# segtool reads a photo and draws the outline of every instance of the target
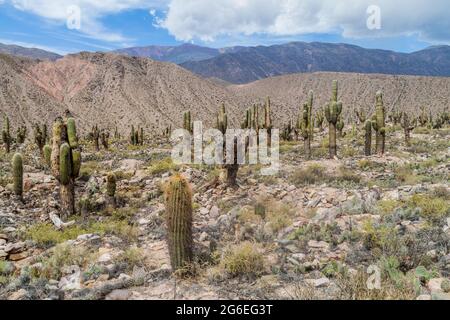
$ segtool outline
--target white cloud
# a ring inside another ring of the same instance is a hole
[[[422,40],[450,43],[450,32],[449,5],[448,0],[399,0],[395,1],[389,0],[270,0],[170,0],[167,16],[159,24],[166,29],[179,40],[189,41],[195,39],[210,41],[220,36],[234,35],[238,34],[249,35],[259,33],[280,36],[298,35],[312,33],[332,33],[341,34],[345,37],[355,38],[362,37],[381,37],[417,34]],[[368,17],[366,10],[371,5],[378,5],[381,9],[382,26],[381,30],[368,30],[366,22]]]
[[[8,0],[13,4],[16,9],[29,12],[50,20],[65,24],[68,17],[67,9],[71,6],[78,6],[81,10],[81,27],[80,31],[90,38],[102,40],[110,42],[123,42],[128,40],[120,33],[108,31],[100,21],[102,17],[113,14],[119,13],[126,10],[135,9],[148,9],[160,6],[164,4],[165,0]]]

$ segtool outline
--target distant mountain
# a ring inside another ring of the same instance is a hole
[[[179,64],[189,61],[199,61],[214,58],[222,53],[217,49],[198,46],[190,44],[184,44],[179,46],[155,46],[137,47],[120,49],[113,52],[116,53],[136,57],[141,57],[150,58],[154,60]]]
[[[43,60],[49,60],[53,61],[63,57],[58,54],[40,49],[34,48],[27,48],[15,45],[8,45],[0,43],[0,53],[13,55],[27,58]]]
[[[238,47],[238,49],[228,50],[217,56],[203,61],[188,61],[180,65],[185,68],[206,78],[218,78],[231,83],[241,84],[275,76],[297,73],[307,73],[323,71],[332,72],[372,73],[402,75],[450,76],[450,46],[431,47],[424,50],[408,54],[385,50],[367,49],[353,45],[341,44],[292,42],[287,44],[268,46],[246,47]]]

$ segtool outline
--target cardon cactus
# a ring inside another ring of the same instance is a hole
[[[338,133],[338,137],[340,138],[344,136],[343,131],[343,130],[345,126],[344,122],[341,117],[340,117],[336,125],[337,133]]]
[[[116,177],[114,173],[108,173],[106,180],[106,188],[108,199],[108,201],[111,206],[115,206],[115,202],[116,184]]]
[[[110,133],[105,131],[102,131],[100,135],[100,139],[102,144],[106,151],[107,150],[109,149],[109,141]]]
[[[311,90],[309,94],[308,102],[303,105],[303,111],[300,112],[299,117],[297,124],[297,128],[300,132],[304,140],[305,151],[305,155],[308,160],[311,155],[311,143],[313,136],[313,126],[312,113],[313,97],[313,93]]]
[[[175,175],[169,181],[165,191],[166,225],[167,223],[167,239],[169,250],[171,265],[173,271],[187,271],[191,266],[193,258],[193,248],[192,225],[193,216],[192,199],[192,191],[188,182],[181,175]]]
[[[95,150],[98,151],[100,150],[99,142],[100,136],[100,132],[97,125],[96,125],[92,127],[91,136],[93,143],[94,141]]]
[[[373,128],[376,132],[376,151],[378,155],[383,155],[385,151],[385,138],[386,134],[385,119],[385,111],[383,101],[383,96],[381,91],[378,91],[376,95],[376,112],[372,118],[372,124]]]
[[[191,118],[191,113],[192,112],[188,111],[184,113],[183,120],[183,128],[192,134],[193,132],[193,124]]]
[[[268,147],[271,147],[271,134],[273,126],[272,122],[271,113],[271,102],[269,97],[267,97],[266,102],[264,109],[264,123],[263,127],[267,132],[267,137]]]
[[[64,122],[61,118],[57,118],[54,123],[53,128],[53,136],[51,157],[52,173],[59,182],[60,186],[61,214],[62,220],[68,216],[75,214],[75,180],[79,175],[81,164],[81,153],[79,149],[78,139],[76,131],[75,123],[73,118],[69,118]]]
[[[405,112],[404,111],[401,123],[401,125],[404,131],[405,143],[408,146],[410,146],[410,133],[413,129],[414,131],[415,126],[414,124],[410,122],[408,114]]]
[[[9,119],[6,115],[4,118],[4,122],[2,132],[2,140],[5,146],[6,153],[9,153],[10,151],[12,140],[12,138],[10,132],[10,126]]]
[[[45,145],[43,149],[45,164],[46,162],[47,167],[51,167],[51,159],[52,149],[49,145]]]
[[[47,141],[47,125],[45,124],[42,125],[42,128],[39,124],[35,124],[34,127],[34,140],[41,154],[42,157],[43,153],[43,148],[45,145]]]
[[[235,141],[234,150],[235,156],[234,154],[234,159],[233,163],[225,164],[224,167],[227,172],[227,184],[230,186],[237,186],[236,178],[237,180],[237,173],[239,169],[239,165],[237,162],[237,141]],[[226,133],[228,126],[228,117],[226,113],[225,105],[222,105],[219,111],[217,118],[217,129],[221,131],[224,135]],[[223,152],[223,159],[227,159],[226,148],[226,141],[224,141]]]
[[[336,137],[336,126],[340,116],[342,112],[342,102],[337,102],[338,92],[338,84],[336,80],[334,80],[332,86],[332,96],[331,100],[329,104],[325,106],[324,111],[327,120],[329,124],[329,155],[331,159],[337,156]]]
[[[365,124],[365,154],[366,156],[370,156],[371,155],[372,137],[372,124],[370,120],[367,120]]]
[[[23,144],[25,141],[27,134],[27,127],[25,126],[21,126],[17,128],[17,139],[16,139],[18,144]]]
[[[355,111],[355,112],[360,123],[361,124],[365,124],[367,119],[367,116],[365,110],[363,108],[359,108],[361,109]]]
[[[13,157],[12,162],[13,184],[13,190],[15,195],[21,198],[22,198],[23,194],[23,161],[22,156],[20,153],[16,153]]]
[[[321,110],[316,113],[316,115],[315,124],[317,128],[321,131],[323,130],[323,126],[324,118],[325,118],[323,110]]]
[[[222,105],[217,116],[217,129],[223,133],[221,134],[225,134],[227,129],[228,123],[228,117],[226,113],[225,105],[223,103]]]

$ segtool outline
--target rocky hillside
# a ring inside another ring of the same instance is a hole
[[[27,58],[45,60],[49,60],[53,61],[58,59],[62,57],[61,55],[51,52],[40,49],[34,48],[27,48],[15,45],[8,45],[0,43],[0,53],[13,55]]]
[[[34,122],[45,120],[50,124],[55,116],[68,109],[80,120],[81,131],[95,125],[113,128],[116,123],[120,130],[128,132],[130,123],[148,127],[162,128],[171,124],[175,126],[181,125],[183,111],[190,109],[194,118],[207,122],[212,121],[217,107],[221,102],[226,101],[233,114],[238,115],[237,109],[239,102],[224,88],[196,76],[176,65],[158,62],[143,58],[135,58],[111,54],[97,54],[83,53],[76,55],[69,55],[55,62],[37,62],[4,55],[0,57],[0,64],[3,71],[0,77],[0,110],[11,118],[13,124],[25,122],[29,126]],[[230,121],[238,121],[233,116]]]
[[[287,44],[268,46],[249,47],[227,52],[211,59],[200,61],[192,61],[181,64],[183,67],[207,78],[214,77],[233,83],[245,83],[274,76],[304,72],[316,72],[320,71],[339,72],[374,73],[404,75],[450,76],[450,46],[433,47],[417,52],[408,54],[382,50],[367,49],[352,45],[344,44],[314,43],[294,42]]]

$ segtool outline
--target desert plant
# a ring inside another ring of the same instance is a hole
[[[115,174],[111,172],[112,173],[108,173],[106,180],[107,184],[106,183],[106,188],[108,199],[108,203],[112,206],[114,207],[116,202],[115,200],[116,186],[116,176]]]
[[[326,118],[329,124],[329,155],[331,159],[337,156],[336,137],[336,125],[339,119],[340,115],[342,111],[342,102],[337,102],[338,94],[338,83],[335,79],[332,84],[332,97],[330,103],[326,105],[324,110]]]
[[[401,125],[404,131],[405,142],[406,146],[410,146],[410,135],[411,131],[413,131],[415,127],[412,123],[410,123],[408,114],[405,111],[403,114]]]
[[[51,166],[51,159],[52,149],[47,143],[43,148],[44,159],[47,166],[48,167],[50,168]]]
[[[359,109],[355,111],[355,112],[360,124],[365,124],[367,119],[367,115],[364,109],[363,108],[359,108]]]
[[[13,156],[12,163],[13,182],[13,186],[14,194],[17,196],[22,199],[23,195],[23,161],[21,153],[17,153]]]
[[[41,127],[39,124],[35,124],[34,127],[34,140],[41,154],[42,157],[43,153],[43,149],[47,141],[47,125],[45,124],[44,123]]]
[[[232,163],[226,163],[224,166],[227,172],[227,184],[233,187],[237,185],[236,178],[237,180],[237,174],[239,169],[239,165],[237,159],[237,137],[235,137],[234,140],[233,150],[234,154],[233,155],[233,159]],[[217,129],[221,131],[224,135],[226,133],[228,124],[228,117],[226,112],[225,105],[222,105],[219,111],[217,118]],[[227,159],[226,140],[223,146],[223,159]]]
[[[192,112],[188,111],[184,113],[183,120],[183,128],[188,131],[188,132],[193,133],[193,124],[191,118],[191,113]]]
[[[105,149],[106,150],[110,149],[109,148],[109,141],[110,133],[103,130],[101,131],[100,137],[101,143]]]
[[[376,95],[376,112],[372,119],[372,124],[373,128],[376,132],[376,151],[378,155],[383,155],[385,151],[385,138],[386,134],[385,121],[385,111],[383,101],[383,95],[381,91],[378,91]]]
[[[365,124],[365,154],[366,156],[370,156],[371,155],[372,137],[372,122],[369,120],[367,120]]]
[[[313,126],[312,113],[313,97],[313,93],[311,90],[309,93],[308,102],[303,105],[303,110],[300,111],[297,123],[297,128],[300,132],[302,136],[304,141],[305,151],[305,155],[308,160],[311,156],[311,142],[313,138]]]
[[[53,124],[53,135],[51,159],[52,173],[59,182],[60,186],[61,216],[63,219],[71,215],[75,214],[75,180],[79,174],[81,166],[81,153],[79,149],[75,123],[74,118],[69,118],[64,122],[62,118],[58,117]]]
[[[25,126],[21,126],[17,128],[17,133],[16,138],[17,136],[16,140],[18,144],[23,144],[25,141],[27,134],[27,127]]]
[[[100,150],[99,142],[100,136],[100,130],[99,130],[97,125],[96,125],[92,127],[91,136],[93,143],[94,141],[95,150],[98,151]]]
[[[268,140],[267,140],[269,148],[271,145],[271,134],[273,126],[272,122],[271,113],[271,102],[269,97],[267,97],[265,106],[264,111],[264,123],[263,128],[267,130]]]
[[[192,191],[188,182],[182,176],[177,174],[170,179],[166,188],[165,195],[166,219],[168,233],[167,238],[170,256],[171,265],[173,271],[185,270],[190,267],[193,257],[192,219],[193,219],[192,210]]]
[[[6,115],[4,118],[4,123],[2,131],[2,139],[5,146],[6,153],[9,153],[10,151],[12,140],[12,138],[10,132],[10,124],[9,119]]]
[[[318,110],[320,111],[316,112],[316,119],[315,123],[317,128],[321,131],[323,130],[323,124],[325,116],[323,110]]]
[[[344,121],[343,122],[342,117],[340,117],[336,125],[337,133],[338,137],[340,138],[345,136],[344,132],[343,131],[343,130],[345,126]]]

